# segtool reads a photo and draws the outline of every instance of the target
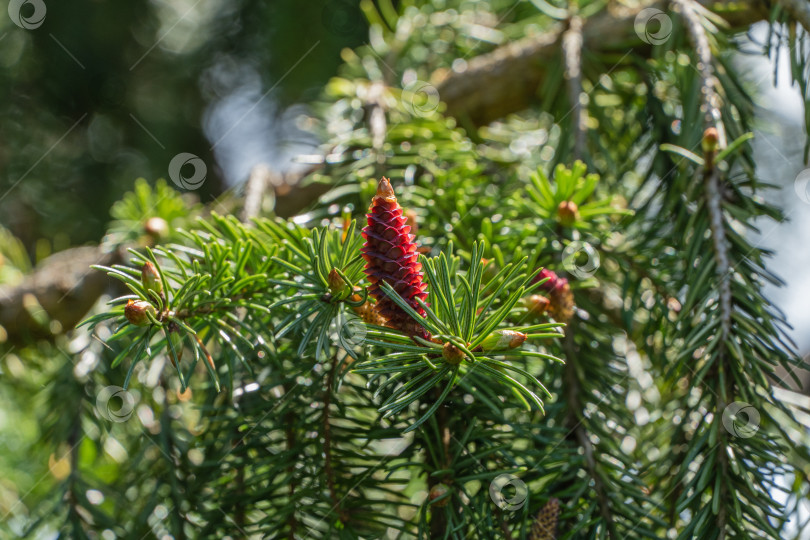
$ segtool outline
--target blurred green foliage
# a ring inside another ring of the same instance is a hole
[[[3,9],[0,15],[0,223],[21,239],[31,253],[38,238],[59,239],[61,247],[99,240],[110,218],[108,210],[140,176],[151,180],[166,176],[170,159],[181,151],[195,153],[208,165],[208,178],[198,194],[206,202],[227,188],[203,129],[208,108],[241,85],[244,65],[261,75],[261,84],[281,107],[310,100],[337,68],[341,48],[360,44],[367,37],[367,25],[357,4],[348,0],[299,2],[292,0],[265,2],[251,0],[174,3],[140,0],[123,2],[79,0],[72,2],[44,2],[47,10],[42,26],[29,30],[17,27]],[[22,6],[24,16],[30,16],[34,7],[30,3]],[[312,54],[300,63],[302,53],[312,48]]]

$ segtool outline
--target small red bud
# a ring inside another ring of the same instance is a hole
[[[557,214],[559,223],[564,226],[569,227],[575,223],[579,218],[578,206],[572,201],[563,201],[558,205]]]
[[[429,499],[431,502],[435,500],[449,492],[449,487],[445,484],[441,483],[432,487],[429,493]],[[436,503],[435,504],[436,507],[443,507],[447,505],[451,496],[446,496]]]
[[[442,351],[442,355],[445,360],[450,364],[454,365],[458,365],[463,360],[465,355],[463,351],[451,343],[447,341],[443,346]]]
[[[334,295],[338,295],[340,293],[345,289],[347,284],[334,268],[330,272],[327,279],[330,292]]]
[[[141,300],[136,300],[130,299],[126,304],[124,312],[126,319],[132,324],[138,326],[145,326],[151,324],[151,320],[146,313],[150,313],[154,316],[156,313],[155,308],[148,302]]]
[[[481,344],[482,350],[486,352],[491,351],[496,351],[513,349],[521,346],[528,336],[524,333],[510,330],[498,330],[487,336]]]
[[[538,316],[544,314],[547,310],[549,308],[550,302],[547,298],[541,295],[532,295],[522,299],[523,304],[528,310],[531,313]]]
[[[539,287],[549,294],[548,304],[546,309],[554,319],[560,322],[567,322],[573,316],[574,310],[574,297],[569,285],[567,279],[559,277],[556,273],[547,269],[541,269],[532,281],[532,283],[536,283],[542,279],[549,278]]]
[[[159,295],[163,295],[162,281],[158,270],[152,262],[147,261],[144,265],[141,273],[142,283],[145,288],[154,292]]]
[[[715,127],[708,127],[704,132],[702,142],[702,147],[703,151],[707,153],[716,151],[718,146],[719,140],[719,133]]]

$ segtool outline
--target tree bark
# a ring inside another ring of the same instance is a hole
[[[484,125],[512,113],[522,111],[541,98],[537,93],[548,73],[548,69],[562,61],[561,50],[562,36],[567,27],[559,23],[545,32],[504,45],[491,52],[469,60],[464,71],[437,70],[430,81],[436,85],[440,98],[447,105],[446,113],[476,126]],[[651,8],[660,10],[673,18],[669,11],[669,2],[659,1],[629,9],[613,1],[602,12],[583,20],[583,49],[602,53],[623,52],[644,55],[650,52],[651,46],[638,36],[635,29],[635,17],[644,9]],[[698,3],[725,19],[732,29],[747,29],[751,24],[768,18],[768,6],[763,2],[740,2],[703,0]]]

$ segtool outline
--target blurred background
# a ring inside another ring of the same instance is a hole
[[[8,0],[0,12],[0,225],[22,241],[22,247],[34,262],[68,247],[99,243],[110,221],[110,207],[140,179],[167,178],[171,160],[181,152],[197,155],[206,165],[205,184],[193,194],[207,204],[229,190],[240,190],[254,165],[265,162],[282,173],[298,166],[294,156],[317,152],[320,141],[306,129],[310,107],[342,63],[340,50],[369,42],[369,28],[358,2],[350,0],[272,0],[179,0],[171,2],[156,0],[76,0],[69,2]],[[751,84],[758,88],[755,148],[761,178],[780,187],[768,195],[789,215],[786,224],[766,224],[757,241],[775,252],[772,267],[786,282],[786,287],[767,290],[794,328],[791,334],[803,355],[810,351],[810,248],[810,197],[798,179],[807,167],[802,160],[805,143],[803,103],[797,88],[790,86],[788,55],[768,60],[759,53],[768,36],[766,24],[752,28],[748,38],[753,56],[739,55],[736,61],[747,65]],[[35,426],[25,426],[26,412],[8,408],[0,392],[0,471],[15,470],[25,458],[17,453],[36,432]],[[14,503],[2,497],[15,491],[0,488],[0,509]],[[23,18],[15,21],[11,13],[18,7]]]
[[[272,2],[207,0],[164,2],[140,0],[125,3],[91,0],[68,3],[47,2],[41,26],[28,30],[17,27],[3,9],[0,24],[0,220],[33,252],[42,238],[52,242],[52,250],[99,240],[109,219],[109,207],[132,187],[134,179],[166,177],[170,160],[180,152],[194,153],[207,164],[208,174],[199,195],[204,201],[245,180],[251,166],[260,161],[288,169],[290,153],[311,151],[314,141],[297,128],[296,120],[338,67],[341,48],[362,45],[369,31],[357,3],[344,0],[334,2],[281,0]],[[37,2],[27,2],[20,7],[23,18],[33,19]]]

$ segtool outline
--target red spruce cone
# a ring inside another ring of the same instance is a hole
[[[428,332],[386,295],[380,287],[381,280],[387,283],[420,315],[425,318],[426,313],[417,302],[417,298],[423,301],[427,298],[426,285],[422,280],[421,264],[417,262],[418,256],[417,246],[413,241],[415,236],[410,233],[411,227],[406,224],[407,219],[398,203],[389,179],[383,177],[378,186],[377,194],[373,199],[367,215],[368,226],[364,228],[362,233],[366,241],[361,251],[367,263],[364,270],[371,284],[369,292],[376,300],[376,311],[388,321],[388,326],[401,330],[408,334],[430,339]]]

